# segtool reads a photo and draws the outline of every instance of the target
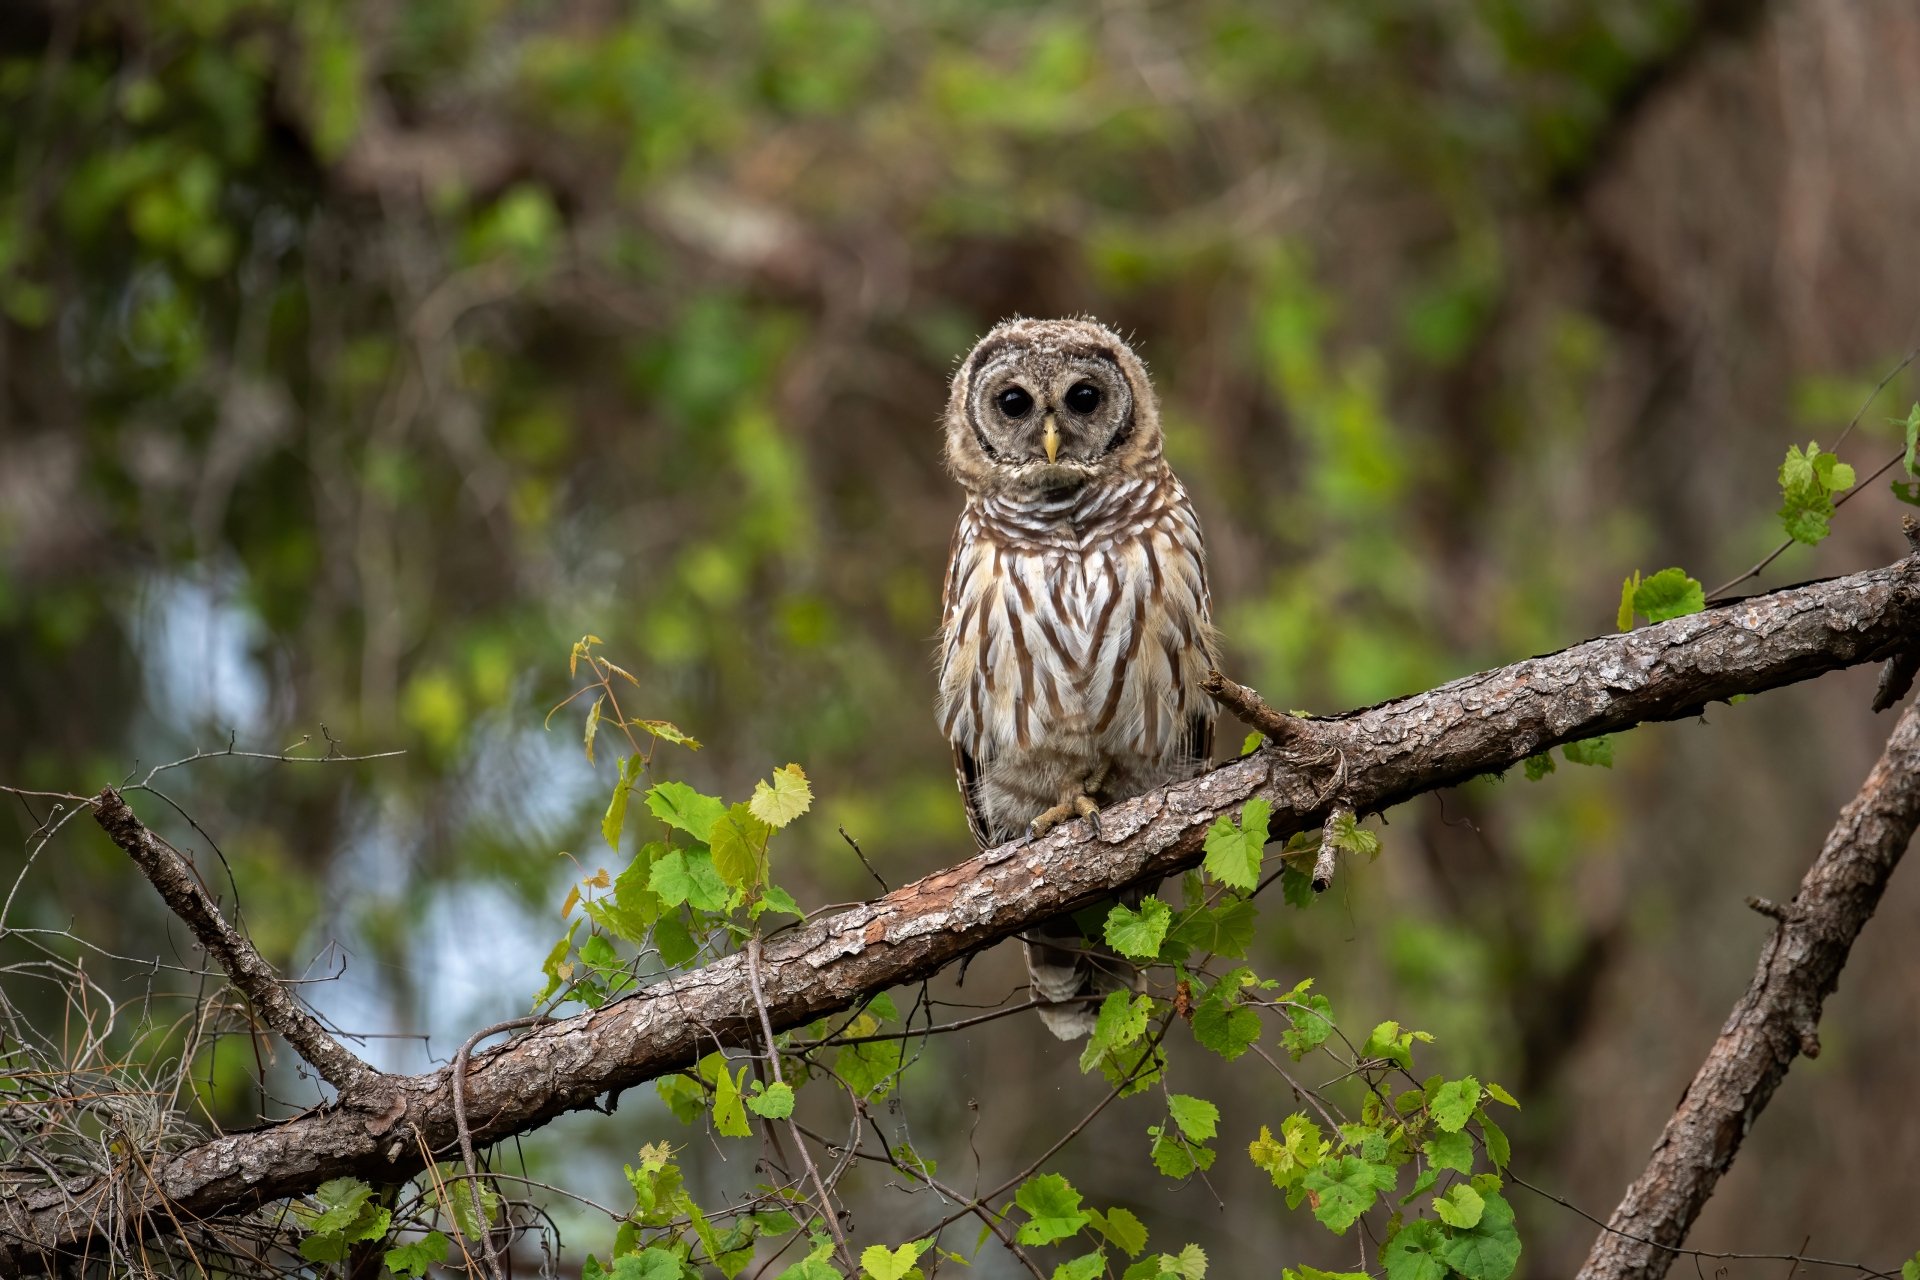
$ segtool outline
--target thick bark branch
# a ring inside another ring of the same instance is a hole
[[[1750,905],[1779,921],[1759,957],[1756,973],[1670,1118],[1643,1173],[1628,1190],[1579,1274],[1582,1280],[1657,1280],[1666,1275],[1689,1229],[1797,1055],[1818,1056],[1817,1026],[1824,1001],[1835,989],[1851,947],[1874,911],[1920,820],[1920,709],[1909,706],[1857,796],[1845,807],[1791,903],[1782,906],[1754,899]]]
[[[1366,814],[1483,773],[1500,771],[1556,744],[1698,713],[1709,702],[1784,685],[1890,655],[1920,629],[1920,556],[1886,568],[1778,591],[1451,682],[1440,688],[1333,719],[1305,720],[1307,740],[1292,750],[1270,746],[1204,775],[1107,809],[1097,838],[1076,821],[1041,840],[1003,845],[870,902],[768,941],[759,967],[765,1008],[776,1030],[798,1026],[888,987],[919,980],[990,944],[1140,880],[1160,878],[1198,863],[1208,825],[1258,795],[1271,803],[1274,840],[1321,823],[1332,800]],[[38,1271],[91,1238],[97,1207],[116,1195],[128,1214],[156,1211],[163,1195],[181,1220],[219,1214],[308,1190],[343,1174],[390,1182],[418,1172],[421,1146],[443,1153],[457,1146],[450,1068],[413,1077],[377,1076],[361,1081],[326,1109],[151,1159],[151,1175],[111,1186],[97,1181],[24,1193],[0,1203],[0,1272]],[[738,953],[598,1010],[542,1027],[472,1062],[464,1098],[476,1140],[496,1141],[692,1062],[719,1044],[753,1044],[761,1037],[746,959]]]
[[[106,787],[95,800],[94,817],[111,839],[133,860],[172,911],[187,924],[201,944],[249,1000],[267,1026],[288,1041],[324,1080],[343,1092],[362,1079],[379,1074],[327,1032],[314,1017],[301,1006],[246,937],[227,922],[183,858],[139,821],[118,791]]]

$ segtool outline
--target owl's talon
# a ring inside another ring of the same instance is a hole
[[[1083,792],[1071,796],[1035,817],[1028,826],[1029,839],[1039,839],[1063,823],[1078,818],[1085,818],[1094,837],[1100,838],[1099,805]]]
[[[1102,835],[1099,806],[1089,797],[1083,794],[1075,797],[1072,802],[1075,812],[1086,821],[1092,835],[1098,840]]]

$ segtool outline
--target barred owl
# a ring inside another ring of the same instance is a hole
[[[983,849],[1081,817],[1097,831],[1099,808],[1203,771],[1211,754],[1213,720],[1201,681],[1217,661],[1201,532],[1185,491],[1166,463],[1157,404],[1144,365],[1121,337],[1093,320],[1012,320],[997,326],[978,343],[955,373],[944,424],[946,464],[968,495],[955,533],[944,593],[938,707],[972,832]],[[1090,1032],[1099,1006],[1085,997],[1141,986],[1139,971],[1063,918],[1027,932],[1026,952],[1033,992],[1046,1025],[1062,1040]]]

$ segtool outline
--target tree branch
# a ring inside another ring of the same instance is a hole
[[[1076,821],[1037,841],[1014,841],[874,900],[767,941],[758,970],[768,1017],[776,1031],[798,1026],[890,987],[922,979],[988,945],[1144,879],[1158,879],[1199,863],[1207,827],[1257,795],[1271,803],[1270,838],[1279,840],[1323,821],[1336,778],[1340,803],[1363,815],[1483,773],[1501,771],[1556,744],[1699,713],[1708,702],[1770,689],[1889,655],[1920,631],[1920,556],[1884,568],[1769,593],[1451,682],[1436,689],[1335,718],[1301,720],[1307,741],[1297,750],[1268,746],[1201,776],[1105,809],[1098,838]],[[137,1181],[93,1178],[26,1190],[0,1201],[0,1272],[38,1272],[92,1240],[104,1205],[166,1231],[163,1204],[182,1217],[205,1218],[307,1191],[329,1178],[348,1175],[392,1183],[422,1168],[422,1148],[450,1152],[457,1143],[450,1067],[419,1076],[364,1076],[327,1109],[153,1157],[150,1174]],[[538,1029],[472,1060],[464,1100],[475,1139],[494,1142],[695,1061],[717,1044],[753,1045],[762,1038],[746,957],[736,953],[689,973],[671,975],[632,997]]]
[[[379,1073],[334,1038],[299,1004],[247,938],[228,923],[180,854],[141,823],[119,792],[110,787],[102,790],[94,802],[94,818],[116,845],[128,854],[174,913],[187,924],[200,943],[250,1001],[268,1027],[285,1039],[327,1081],[343,1094],[359,1081]]]
[[[1753,981],[1734,1009],[1664,1129],[1646,1168],[1628,1190],[1579,1273],[1581,1280],[1657,1280],[1665,1275],[1688,1231],[1797,1054],[1819,1054],[1817,1026],[1824,999],[1835,990],[1850,949],[1876,907],[1920,820],[1920,708],[1908,707],[1858,794],[1843,810],[1791,903],[1782,905],[1751,898],[1748,904],[1779,922],[1762,950]]]

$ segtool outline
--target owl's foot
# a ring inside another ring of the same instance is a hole
[[[1027,831],[1031,839],[1039,839],[1062,823],[1078,817],[1086,820],[1093,835],[1098,839],[1101,834],[1098,803],[1086,794],[1080,791],[1063,798],[1062,802],[1046,810],[1032,820]]]

